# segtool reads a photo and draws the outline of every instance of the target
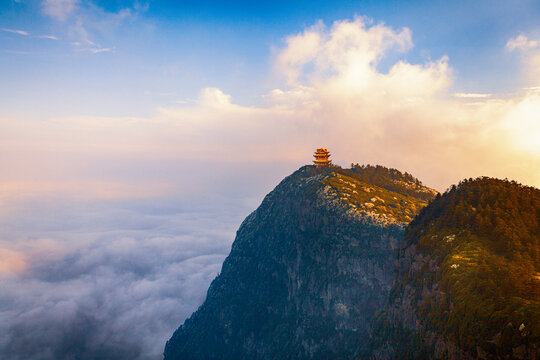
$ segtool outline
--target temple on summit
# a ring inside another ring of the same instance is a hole
[[[317,168],[322,168],[327,167],[331,164],[331,160],[329,160],[330,154],[327,148],[318,148],[315,152],[313,156],[316,158],[313,162]]]

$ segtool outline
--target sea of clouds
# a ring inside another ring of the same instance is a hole
[[[69,201],[58,199],[36,200],[4,204],[15,211],[0,217],[0,303],[0,355],[5,359],[160,359],[166,341],[172,333],[203,301],[210,281],[219,273],[222,262],[229,251],[237,226],[252,208],[243,200],[166,198],[162,199],[99,201]]]
[[[299,164],[229,164],[225,166],[215,162],[164,162],[156,167],[154,159],[114,161],[123,177],[119,187],[112,181],[79,183],[84,185],[53,190],[37,186],[33,192],[24,187],[17,190],[0,191],[0,356],[1,360],[30,359],[161,359],[165,343],[189,315],[204,301],[209,284],[218,274],[243,219],[259,205],[263,198],[282,178],[298,168]],[[110,160],[83,165],[96,173],[111,173]]]

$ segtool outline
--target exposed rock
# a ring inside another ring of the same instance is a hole
[[[355,189],[371,189],[370,198],[375,193],[378,201],[387,196],[386,204],[403,207],[402,203],[411,204],[409,210],[412,215],[425,204],[424,200],[397,193],[358,181],[343,169],[315,170],[311,167],[304,167],[282,181],[264,200],[258,209],[246,218],[239,229],[230,254],[224,263],[221,273],[211,284],[205,302],[174,334],[165,347],[165,359],[353,359],[360,343],[368,343],[373,316],[385,303],[394,280],[397,250],[402,246],[404,225],[401,219],[380,212],[374,207],[367,212],[360,207],[367,195],[360,197]]]

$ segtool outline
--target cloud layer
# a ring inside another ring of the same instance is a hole
[[[235,226],[245,214],[242,205],[229,204],[226,211],[218,205],[203,204],[199,201],[189,205],[185,199],[154,200],[141,203],[130,201],[102,203],[81,202],[77,204],[50,199],[17,204],[18,212],[1,219],[0,262],[0,282],[2,289],[0,293],[0,351],[3,359],[159,359],[166,341],[173,331],[202,301],[208,285],[220,270],[222,261],[230,249]]]
[[[382,61],[405,52],[413,46],[409,29],[394,29],[382,24],[372,24],[366,18],[357,18],[351,21],[337,21],[329,28],[320,23],[286,39],[284,47],[277,52],[275,60],[276,74],[284,79],[284,87],[272,90],[263,97],[267,104],[259,107],[245,107],[234,104],[230,96],[217,89],[204,89],[197,105],[174,109],[161,109],[161,118],[175,123],[191,136],[183,145],[202,156],[210,156],[217,151],[241,158],[262,159],[272,157],[308,161],[308,150],[320,144],[331,148],[338,162],[380,163],[412,172],[428,184],[441,190],[463,178],[485,175],[511,178],[532,185],[540,185],[540,146],[535,136],[540,130],[538,114],[540,99],[536,89],[520,90],[510,96],[456,92],[452,87],[453,72],[447,57],[414,64],[398,58],[393,64],[382,66]]]
[[[411,31],[407,29],[394,29],[382,24],[372,24],[365,18],[335,22],[330,28],[320,23],[286,39],[283,47],[275,55],[275,75],[283,80],[283,86],[261,95],[258,107],[235,104],[232,96],[218,88],[204,88],[195,102],[186,102],[176,107],[160,107],[154,116],[143,118],[114,118],[80,116],[31,122],[0,119],[3,130],[0,144],[8,171],[0,175],[4,183],[36,189],[60,184],[64,190],[90,182],[96,188],[109,186],[108,192],[141,193],[168,193],[172,179],[145,172],[138,174],[134,166],[178,168],[173,164],[213,161],[217,163],[250,163],[278,162],[299,165],[310,162],[310,152],[317,146],[330,147],[337,163],[379,163],[413,173],[428,185],[442,190],[464,178],[486,175],[512,179],[535,186],[540,184],[540,146],[535,136],[539,131],[540,98],[537,88],[519,89],[511,96],[459,92],[452,87],[453,72],[448,57],[413,64],[400,57],[413,46]],[[512,48],[531,47],[536,43],[518,37],[508,42]],[[195,184],[200,181],[193,174],[181,180]],[[145,185],[130,190],[126,183]],[[116,171],[114,163],[124,171]],[[388,58],[396,59],[388,65]]]
[[[522,76],[527,80],[527,82],[534,86],[538,86],[538,82],[540,81],[540,41],[535,39],[530,39],[527,35],[521,34],[513,38],[509,39],[506,45],[506,49],[511,52],[517,52],[520,54],[523,65],[523,72]]]

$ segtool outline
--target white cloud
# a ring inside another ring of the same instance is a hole
[[[108,47],[104,47],[89,39],[89,35],[84,25],[82,20],[78,19],[72,27],[70,31],[73,36],[77,37],[80,40],[71,43],[76,47],[74,51],[84,51],[96,54],[104,52],[110,52],[114,50]]]
[[[56,36],[52,35],[39,35],[36,37],[44,39],[56,40],[59,40]]]
[[[276,54],[276,71],[285,78],[288,87],[273,90],[263,97],[267,104],[258,108],[237,106],[228,95],[217,89],[206,89],[197,105],[172,109],[160,108],[161,121],[173,121],[186,135],[183,146],[199,156],[210,157],[218,153],[225,158],[263,159],[274,158],[309,162],[308,148],[326,144],[343,163],[360,162],[382,163],[412,172],[429,184],[442,190],[463,178],[484,175],[513,178],[528,184],[540,185],[540,175],[539,164],[536,141],[526,141],[529,145],[523,147],[524,129],[530,134],[538,134],[540,123],[532,111],[515,111],[526,103],[533,107],[537,100],[531,91],[511,99],[500,99],[488,93],[449,93],[453,75],[447,57],[417,65],[399,60],[384,74],[376,66],[391,51],[405,51],[412,47],[411,33],[406,29],[397,31],[380,24],[369,26],[365,19],[358,18],[352,21],[338,21],[329,29],[320,23],[299,34],[287,38],[285,47]],[[476,102],[464,102],[460,99],[474,99]]]
[[[280,72],[286,76],[289,85],[298,85],[302,80],[298,77],[318,77],[338,73],[348,76],[350,80],[370,73],[370,69],[376,66],[381,57],[388,51],[393,49],[402,52],[412,47],[411,34],[410,30],[406,28],[397,31],[381,24],[369,26],[369,19],[357,17],[354,21],[338,21],[334,23],[331,29],[327,30],[322,21],[300,34],[291,36],[286,39],[286,47],[280,51],[277,61]],[[313,71],[306,71],[307,66],[313,66]]]
[[[65,28],[67,38],[69,38],[71,43],[77,47],[74,51],[87,51],[94,54],[113,51],[114,47],[110,45],[103,46],[98,43],[109,42],[116,30],[128,21],[136,18],[140,12],[145,12],[149,6],[142,6],[136,1],[132,7],[120,9],[118,12],[110,12],[103,8],[91,2],[81,2],[78,0],[43,0],[41,4],[44,13],[49,16],[60,21]],[[57,40],[56,36],[49,35],[40,37]],[[78,48],[84,46],[86,48]]]
[[[540,132],[540,93],[536,92],[529,92],[526,97],[517,101],[513,101],[508,110],[504,115],[501,125],[503,129],[513,134],[512,140],[515,147],[533,155],[537,161],[540,156],[540,140],[539,136]],[[531,165],[535,165],[535,161],[531,161]],[[531,167],[531,171],[534,171],[535,167]]]
[[[105,52],[109,52],[112,51],[111,48],[93,48],[88,50],[89,51],[94,54]]]
[[[0,28],[2,31],[16,34],[24,36],[28,36],[32,35],[28,32],[23,30],[18,30],[6,28]],[[43,39],[58,40],[58,39],[56,36],[52,35],[36,35],[32,37]]]
[[[518,51],[524,66],[522,75],[526,82],[534,86],[538,85],[540,82],[540,40],[529,39],[526,35],[521,34],[507,41],[506,48],[509,51]]]
[[[201,91],[199,98],[199,104],[204,107],[217,108],[229,108],[232,106],[231,101],[231,96],[224,93],[218,88],[206,88]]]
[[[135,162],[150,159],[174,163],[196,160],[230,163],[254,163],[277,162],[300,165],[310,163],[310,153],[317,145],[331,148],[337,163],[378,163],[411,172],[427,184],[442,190],[464,178],[486,175],[512,179],[534,185],[540,185],[540,160],[537,154],[538,145],[533,135],[539,133],[536,107],[539,101],[535,91],[529,90],[510,99],[488,94],[449,92],[452,84],[452,70],[446,57],[418,64],[399,60],[382,73],[376,65],[392,51],[404,51],[412,47],[411,33],[407,29],[395,30],[381,24],[367,25],[367,20],[358,18],[351,21],[338,21],[328,28],[320,24],[287,39],[285,46],[276,53],[275,68],[285,80],[285,85],[262,96],[265,105],[247,107],[235,103],[234,98],[219,88],[202,89],[198,99],[172,107],[159,107],[157,115],[146,118],[113,118],[73,117],[29,125],[2,120],[1,152],[12,154],[7,174],[22,174],[10,182],[33,184],[38,173],[46,185],[58,181],[55,176],[48,178],[48,173],[59,174],[70,169],[70,181],[75,185],[80,177],[85,182],[87,174],[76,175],[77,170],[69,165],[80,158],[89,163],[110,163],[124,158]],[[109,180],[111,193],[132,191],[128,185],[121,192],[123,179],[96,178],[95,182],[106,188]],[[163,178],[159,188],[166,192],[168,179]],[[311,38],[309,46],[299,40]],[[50,159],[40,154],[53,154]]]
[[[455,93],[454,96],[458,98],[473,99],[483,99],[488,98],[492,96],[492,94],[486,93]]]
[[[43,10],[45,14],[52,17],[62,21],[66,20],[76,9],[79,2],[78,0],[43,0],[42,5]]]
[[[135,201],[100,203],[90,201],[65,203],[59,198],[25,202],[15,198],[10,201],[12,213],[0,217],[0,320],[0,351],[3,359],[66,359],[79,358],[82,353],[86,358],[151,360],[160,358],[166,341],[172,333],[202,302],[209,283],[217,274],[233,240],[235,228],[247,210],[239,204],[233,205],[226,211],[217,206],[199,201],[187,202],[185,198],[152,201],[142,204]]]
[[[518,50],[528,50],[533,49],[538,47],[539,43],[537,40],[531,40],[526,36],[522,34],[521,34],[513,38],[509,39],[506,45],[506,47],[509,51]]]
[[[6,32],[18,34],[19,35],[27,36],[31,35],[26,31],[5,28],[1,28],[1,30]]]

